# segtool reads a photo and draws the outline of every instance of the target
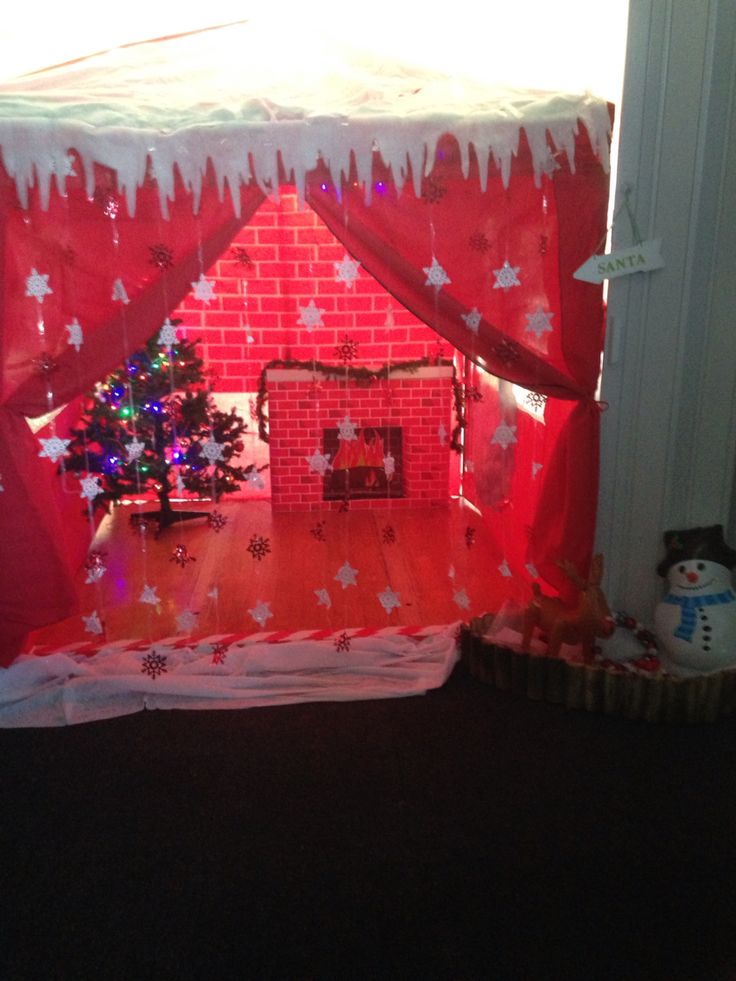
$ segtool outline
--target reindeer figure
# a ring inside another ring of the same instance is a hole
[[[600,587],[603,571],[603,555],[595,555],[592,561],[590,577],[587,581],[581,577],[573,564],[568,561],[558,562],[559,566],[580,592],[576,606],[565,605],[560,599],[543,595],[538,584],[533,584],[534,597],[524,612],[522,648],[528,650],[535,626],[548,636],[548,655],[557,658],[562,644],[581,644],[583,658],[586,663],[592,662],[595,636],[606,637],[613,633],[614,623],[606,599]]]

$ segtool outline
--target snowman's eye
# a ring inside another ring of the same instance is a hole
[[[684,573],[685,571],[685,567],[684,565],[680,565],[678,568],[678,570],[680,573]]]
[[[705,564],[701,562],[697,564],[697,568],[700,572],[701,571],[705,569]]]

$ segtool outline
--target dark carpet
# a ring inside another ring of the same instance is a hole
[[[420,697],[374,702],[299,705],[245,711],[148,713],[65,729],[0,732],[1,843],[0,977],[5,981],[36,979],[143,981],[147,979],[583,979],[718,981],[736,979],[736,719],[709,725],[651,725],[566,710],[481,686],[459,666],[444,689]]]

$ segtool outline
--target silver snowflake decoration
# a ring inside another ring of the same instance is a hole
[[[478,333],[479,328],[482,318],[482,316],[477,307],[473,307],[473,309],[466,314],[461,314],[461,318],[465,323],[467,328],[472,332],[476,334]]]
[[[330,454],[323,454],[316,448],[314,452],[311,456],[305,457],[306,461],[309,463],[310,471],[318,473],[320,476],[324,476],[329,469],[331,469],[330,458]]]
[[[81,491],[80,496],[90,501],[94,500],[96,496],[103,492],[103,488],[99,485],[99,478],[91,476],[81,478]]]
[[[155,650],[143,656],[141,663],[141,673],[144,673],[154,680],[163,673],[167,673],[167,669],[166,665],[167,659],[165,655],[158,654]]]
[[[395,459],[389,451],[383,459],[383,466],[386,478],[390,480],[395,473]]]
[[[261,628],[265,627],[267,620],[273,617],[270,607],[270,603],[261,601],[259,601],[254,608],[249,609],[248,611],[251,617],[258,623]]]
[[[162,346],[170,348],[178,342],[177,330],[175,325],[171,323],[170,319],[166,318],[158,334],[157,343]]]
[[[176,617],[177,627],[179,631],[190,635],[196,624],[198,614],[186,608],[183,612]]]
[[[297,322],[305,326],[308,332],[312,332],[315,326],[323,326],[322,315],[325,310],[316,306],[314,300],[311,300],[307,307],[299,306],[300,314]]]
[[[513,287],[522,285],[518,277],[520,267],[512,267],[507,260],[505,260],[501,268],[493,270],[496,281],[493,287],[495,289],[502,289],[506,291]]]
[[[518,442],[515,433],[517,428],[515,425],[511,426],[505,423],[500,423],[496,429],[491,440],[492,444],[500,445],[505,450],[512,444]]]
[[[126,444],[124,444],[127,454],[127,462],[132,463],[138,460],[141,456],[145,448],[145,442],[138,440],[137,436],[134,436],[132,440]]]
[[[77,318],[74,318],[71,323],[65,325],[65,328],[68,333],[68,344],[74,347],[78,353],[83,343],[83,333],[82,328]]]
[[[114,301],[118,301],[125,305],[130,302],[125,286],[121,278],[117,278],[113,284],[111,299]]]
[[[423,270],[427,277],[425,285],[430,285],[437,289],[441,288],[443,285],[450,284],[451,280],[442,266],[438,263],[437,259],[433,255],[431,267],[423,267]]]
[[[341,583],[343,589],[345,589],[349,586],[357,586],[357,582],[356,577],[358,573],[358,570],[351,567],[347,559],[341,568],[338,571],[334,579]]]
[[[83,616],[83,620],[85,625],[85,632],[98,635],[103,633],[103,627],[96,610],[88,616]]]
[[[470,608],[470,599],[464,587],[455,592],[453,596],[454,602],[461,608],[467,610]]]
[[[207,280],[202,273],[196,282],[191,282],[195,298],[200,301],[208,305],[214,297],[214,280]]]
[[[540,305],[534,313],[525,315],[527,323],[524,329],[528,333],[534,334],[538,340],[546,333],[554,331],[551,322],[554,316],[554,312],[544,311]]]
[[[55,464],[58,459],[66,454],[71,439],[62,439],[56,436],[48,438],[39,438],[43,448],[39,454],[39,457],[47,457]]]
[[[213,465],[218,461],[223,459],[223,453],[224,445],[217,442],[212,438],[210,438],[200,445],[200,452],[205,458],[209,465]]]
[[[259,472],[254,468],[247,471],[245,475],[245,479],[249,484],[257,489],[263,489],[265,486],[265,481]]]
[[[331,599],[328,591],[325,587],[313,590],[317,598],[317,605],[326,607],[328,609],[332,607]]]
[[[145,584],[143,588],[142,592],[139,598],[139,602],[158,607],[161,601],[157,594],[157,587]]]
[[[507,578],[512,577],[512,572],[510,568],[506,559],[505,558],[498,567],[498,571],[500,572],[503,577]]]
[[[532,462],[532,477],[535,478],[539,472],[543,467],[543,464],[538,462]]]
[[[400,595],[387,586],[385,590],[377,594],[380,604],[388,615],[390,615],[394,608],[400,608],[401,604],[400,599]]]
[[[338,439],[340,440],[351,441],[357,439],[355,424],[350,420],[349,415],[346,415],[342,421],[338,425]]]
[[[346,286],[351,288],[359,275],[358,270],[360,265],[359,261],[352,260],[346,253],[340,263],[334,263],[335,271],[335,280],[344,282]]]
[[[35,297],[38,303],[42,304],[45,296],[53,293],[53,290],[48,286],[49,274],[40,274],[35,267],[31,269],[31,273],[26,279],[26,291],[25,295],[28,297]]]

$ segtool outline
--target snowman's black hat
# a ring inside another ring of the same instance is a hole
[[[663,538],[667,553],[657,568],[657,573],[664,578],[670,568],[677,563],[693,559],[701,559],[714,562],[731,569],[736,565],[736,551],[730,548],[724,541],[722,524],[706,527],[700,527],[683,530],[666,531]]]

